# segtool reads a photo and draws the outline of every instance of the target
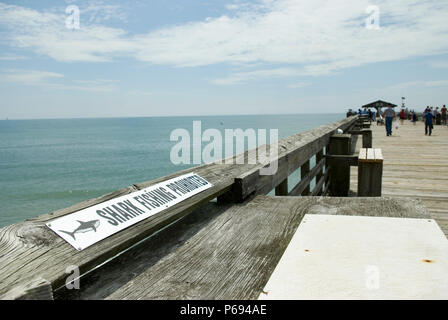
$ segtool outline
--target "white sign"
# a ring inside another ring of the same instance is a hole
[[[79,251],[84,249],[114,234],[143,220],[211,187],[213,185],[194,173],[189,173],[157,184],[136,192],[110,200],[54,220],[47,223],[48,227]]]

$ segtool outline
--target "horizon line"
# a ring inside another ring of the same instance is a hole
[[[305,112],[301,113],[263,113],[233,114],[225,114],[207,115],[203,114],[193,115],[164,115],[142,116],[114,116],[106,117],[102,116],[84,117],[71,117],[63,118],[65,117],[47,118],[13,118],[5,117],[4,119],[0,119],[0,121],[19,121],[42,120],[72,120],[95,119],[125,119],[148,118],[163,118],[186,117],[220,117],[241,116],[261,116],[284,115],[313,115],[336,114],[344,114],[347,112],[334,112],[308,113]]]

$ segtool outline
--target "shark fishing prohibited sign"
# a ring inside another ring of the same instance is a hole
[[[213,186],[212,184],[194,173],[190,173],[154,185],[139,191],[107,201],[51,221],[46,225],[58,235],[79,251],[84,249],[116,233],[174,205],[187,199]]]

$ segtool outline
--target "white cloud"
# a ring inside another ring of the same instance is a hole
[[[1,72],[1,81],[6,82],[16,82],[27,85],[41,85],[48,84],[49,79],[50,80],[62,78],[64,77],[62,74],[51,72],[35,70],[23,70],[12,69]]]
[[[114,20],[127,21],[127,14],[126,10],[122,7],[118,5],[105,4],[104,1],[100,1],[96,0],[94,3],[90,3],[85,7],[80,7],[80,14],[87,19],[88,23],[96,23],[94,24],[102,23],[107,21]]]
[[[440,61],[432,61],[428,63],[431,68],[438,69],[447,69],[448,67],[448,61],[442,61],[438,60]]]
[[[303,88],[308,86],[312,84],[308,82],[296,82],[298,83],[290,84],[288,87],[293,89],[298,88]]]
[[[190,67],[220,64],[245,65],[260,65],[259,70],[244,72],[236,70],[227,77],[212,81],[217,84],[231,84],[266,77],[266,69],[283,70],[275,66],[288,64],[296,75],[309,76],[321,76],[343,69],[378,62],[399,60],[420,56],[448,53],[448,25],[446,21],[448,2],[437,0],[397,0],[393,1],[379,0],[375,3],[381,10],[381,30],[370,30],[365,27],[366,9],[371,3],[367,0],[316,0],[312,1],[290,0],[273,1],[261,0],[255,3],[239,2],[226,8],[232,9],[232,16],[222,16],[159,29],[151,32],[133,35],[121,29],[99,24],[109,19],[119,11],[116,7],[111,8],[104,16],[81,23],[81,30],[69,30],[65,28],[65,15],[49,11],[42,12],[17,6],[0,4],[0,24],[8,28],[7,39],[11,45],[28,48],[39,54],[47,55],[58,61],[106,62],[118,57],[127,57],[154,64],[182,67]],[[290,72],[273,76],[291,76]]]
[[[237,72],[228,77],[216,79],[212,81],[214,84],[221,85],[231,85],[238,84],[246,82],[250,80],[260,80],[268,78],[290,77],[300,74],[298,70],[290,68],[278,68],[274,69],[266,69],[251,71],[241,72]]]
[[[3,55],[5,56],[0,56],[0,61],[9,61],[24,60],[28,59],[28,58],[24,56],[8,55]]]
[[[110,92],[115,91],[119,89],[117,85],[119,81],[115,80],[99,79],[94,80],[78,80],[73,84],[60,84],[53,86],[58,89],[71,90],[83,91],[98,92]]]
[[[66,18],[65,11],[61,10],[62,13],[56,13],[52,10],[41,12],[35,10],[13,5],[7,5],[0,3],[0,23],[8,28],[9,32],[5,36],[11,45],[23,48],[29,48],[39,54],[46,55],[58,61],[72,62],[76,61],[95,62],[101,62],[110,61],[114,56],[129,52],[133,49],[128,46],[129,40],[126,39],[126,32],[120,29],[86,23],[81,20],[81,28],[78,30],[71,30],[66,27]]]
[[[65,77],[62,74],[53,72],[34,70],[12,69],[0,71],[0,81],[8,83],[18,83],[22,85],[27,85],[47,88],[69,90],[97,92],[110,92],[118,89],[117,83],[118,81],[114,80],[101,79],[89,80],[80,80],[62,83],[61,80]]]
[[[446,86],[448,89],[448,80],[431,80],[429,81],[413,81],[401,83],[394,85],[389,88],[394,89],[404,89],[414,87],[426,87],[428,88]]]

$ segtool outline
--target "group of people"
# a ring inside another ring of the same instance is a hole
[[[434,124],[434,120],[436,119],[440,120],[440,124],[447,125],[447,109],[445,105],[442,107],[439,112],[439,108],[428,107],[424,110],[423,115],[423,120],[425,124],[425,135],[431,136]],[[386,131],[387,136],[392,136],[392,124],[397,115],[391,106],[382,113],[382,117],[385,119]],[[399,117],[402,125],[404,120],[409,117],[408,116],[403,108],[399,113]],[[411,120],[415,125],[418,119],[416,114],[413,110],[410,114]]]
[[[438,107],[435,108],[427,106],[423,114],[424,119],[425,123],[425,135],[429,135],[429,137],[432,133],[434,119],[438,119],[440,116],[440,121],[442,125],[447,125],[447,109],[445,105],[444,104],[440,111]]]
[[[366,110],[358,109],[358,114],[361,115],[368,115],[370,120],[372,121],[376,121],[375,120],[376,113],[370,109]]]

